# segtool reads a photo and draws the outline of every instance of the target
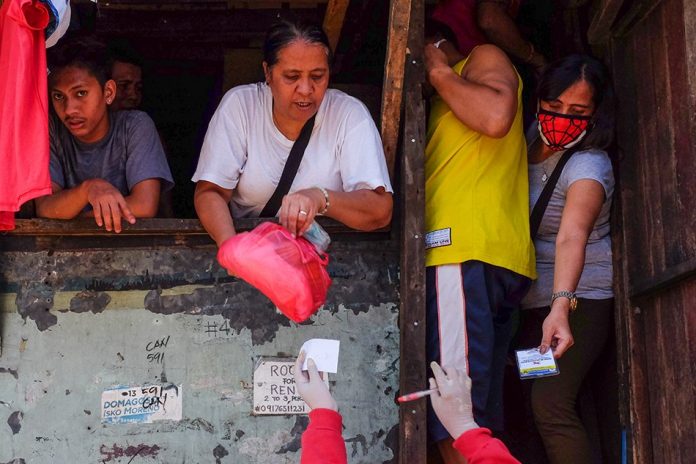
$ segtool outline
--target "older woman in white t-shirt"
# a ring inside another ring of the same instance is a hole
[[[303,235],[318,214],[330,217],[358,230],[373,230],[389,224],[392,212],[392,192],[380,137],[368,110],[360,101],[337,90],[328,89],[330,48],[325,33],[317,26],[280,22],[270,29],[265,40],[263,66],[266,82],[235,87],[225,95],[209,125],[193,181],[197,182],[194,200],[196,211],[204,227],[219,246],[235,233],[233,217],[254,217],[259,215],[275,190],[291,149],[306,122],[316,115],[312,132],[302,160],[288,194],[283,199],[278,214],[281,224],[295,235]]]

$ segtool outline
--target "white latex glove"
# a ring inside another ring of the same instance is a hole
[[[337,403],[332,396],[317,369],[315,362],[310,358],[307,363],[308,371],[302,371],[302,368],[306,354],[302,350],[296,361],[294,369],[294,376],[299,394],[311,409],[323,408],[338,411]]]
[[[436,362],[431,362],[431,368],[435,378],[429,378],[430,388],[437,388],[438,391],[430,395],[432,405],[435,412],[443,425],[455,440],[464,432],[479,427],[473,417],[473,409],[471,395],[471,380],[466,373],[458,369],[448,368],[446,374]]]

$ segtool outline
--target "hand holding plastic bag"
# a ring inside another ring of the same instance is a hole
[[[241,278],[265,294],[287,317],[296,322],[302,322],[311,316],[324,303],[331,280],[326,269],[329,257],[325,254],[319,255],[314,246],[302,237],[294,238],[283,226],[270,222],[264,222],[251,231],[238,234],[225,241],[218,251],[217,258],[220,264],[231,273]]]

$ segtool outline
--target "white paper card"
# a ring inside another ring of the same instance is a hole
[[[516,356],[519,369],[520,379],[532,378],[556,375],[560,374],[551,349],[542,355],[537,347],[528,349],[516,351]]]
[[[337,373],[340,342],[339,340],[323,339],[310,339],[304,343],[301,349],[306,355],[302,369],[307,371],[307,359],[312,358],[316,365],[319,372]]]

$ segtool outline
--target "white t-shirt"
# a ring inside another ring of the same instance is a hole
[[[276,188],[294,141],[289,140],[277,129],[272,119],[272,96],[270,88],[264,82],[236,87],[227,92],[209,124],[193,181],[205,180],[234,191],[231,207],[233,217],[258,216]],[[337,191],[350,191],[383,187],[389,192],[393,192],[390,182],[381,140],[379,134],[368,110],[359,100],[335,89],[328,89],[317,113],[313,131],[290,192],[318,186]]]

